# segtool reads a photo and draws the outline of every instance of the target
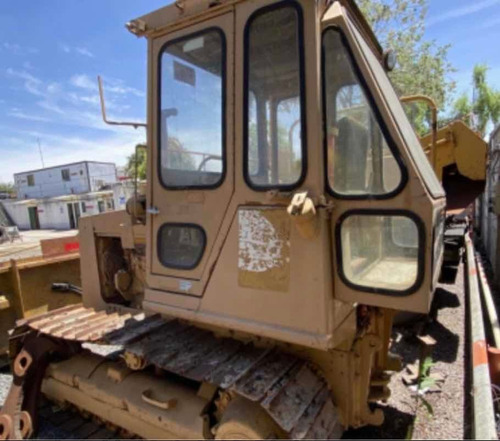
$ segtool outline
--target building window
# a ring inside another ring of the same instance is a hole
[[[63,181],[69,181],[71,180],[70,175],[70,170],[68,169],[62,169],[61,172],[62,177]]]
[[[251,187],[258,190],[295,187],[304,179],[306,167],[305,143],[306,131],[305,125],[302,20],[301,6],[290,2],[277,7],[273,6],[262,9],[249,19],[245,33],[245,113],[245,178]]]
[[[28,175],[27,176],[27,180],[28,186],[34,186],[35,184],[35,182],[34,175],[32,174]]]
[[[81,202],[81,209],[82,213],[86,213],[86,206],[85,202]]]
[[[105,205],[103,200],[99,200],[98,203],[98,209],[99,213],[103,213],[105,210]]]
[[[171,268],[189,270],[195,268],[201,260],[205,249],[206,241],[206,236],[204,230],[199,226],[191,224],[165,224],[160,229],[158,235],[158,256],[161,263],[165,266]]]
[[[159,120],[160,170],[160,178],[165,187],[178,188],[214,187],[221,184],[224,174],[225,67],[225,38],[221,30],[212,28],[199,33],[170,42],[163,47],[161,56],[160,105]]]

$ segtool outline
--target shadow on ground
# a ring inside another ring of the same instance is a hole
[[[383,425],[378,427],[368,426],[358,429],[345,431],[342,439],[405,439],[407,435],[409,428],[413,421],[414,416],[408,413],[403,412],[391,406],[379,406],[384,410],[385,418]]]

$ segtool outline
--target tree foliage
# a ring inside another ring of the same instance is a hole
[[[136,172],[136,162],[137,164],[137,173],[138,179],[142,180],[146,180],[146,170],[147,154],[146,149],[144,144],[139,144],[135,147],[141,147],[136,149],[136,151],[127,157],[127,162],[125,168],[125,172],[127,176],[131,178],[135,178]],[[137,151],[137,157],[135,156]]]
[[[479,64],[474,67],[472,76],[473,84],[473,98],[472,102],[467,93],[462,94],[454,103],[455,116],[463,120],[468,124],[475,127],[484,137],[490,122],[496,125],[500,119],[500,92],[488,84],[487,79],[488,66],[483,64]]]
[[[424,39],[425,21],[428,9],[428,0],[356,0],[359,6],[371,25],[381,44],[386,49],[392,48],[397,52],[398,64],[396,68],[390,75],[392,81],[397,92],[400,96],[417,94],[423,94],[429,96],[435,100],[438,108],[442,109],[450,101],[451,95],[455,88],[455,82],[449,77],[455,70],[448,60],[448,53],[450,45],[440,45],[435,41],[428,41]],[[409,116],[418,132],[422,134],[428,130],[430,121],[430,112],[425,105],[416,104],[407,106]]]
[[[14,191],[14,187],[13,183],[4,183],[0,182],[0,192],[10,192]]]

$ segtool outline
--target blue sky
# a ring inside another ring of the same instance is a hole
[[[127,21],[167,4],[169,0],[17,0],[3,1],[0,10],[0,170],[0,182],[12,181],[12,173],[42,167],[36,140],[40,140],[46,166],[88,159],[110,161],[122,166],[136,143],[145,140],[145,131],[106,126],[101,121],[95,76],[101,74],[104,78],[109,117],[122,120],[144,120],[146,103],[146,41],[133,36],[123,27]],[[426,36],[442,44],[451,43],[450,59],[458,71],[454,76],[457,82],[457,93],[470,88],[471,68],[477,63],[490,64],[489,80],[500,89],[500,0],[430,0],[430,11]]]

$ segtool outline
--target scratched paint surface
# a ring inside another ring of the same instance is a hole
[[[240,209],[238,216],[239,228],[238,255],[239,284],[246,287],[284,291],[288,289],[290,266],[290,220],[286,212],[281,209]]]

